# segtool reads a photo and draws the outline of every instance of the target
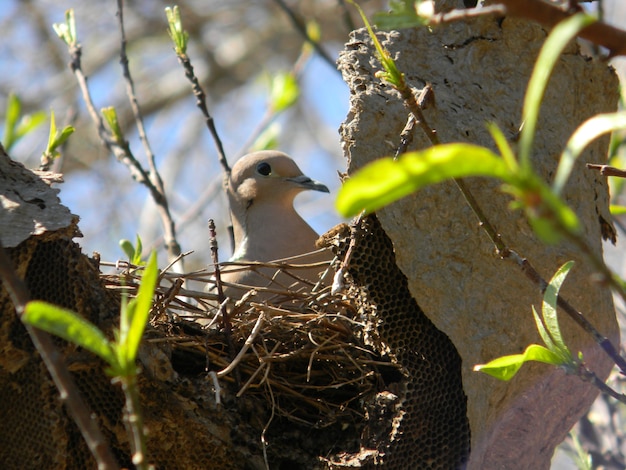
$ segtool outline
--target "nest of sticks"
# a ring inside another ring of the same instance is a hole
[[[383,375],[398,370],[387,358],[381,358],[367,342],[370,317],[351,297],[350,293],[331,294],[330,287],[313,286],[299,278],[297,271],[312,266],[282,263],[222,263],[222,269],[248,269],[271,268],[277,273],[288,273],[294,280],[293,285],[251,289],[240,301],[221,300],[209,289],[215,285],[214,274],[206,270],[182,275],[165,270],[161,274],[154,298],[149,330],[146,334],[148,344],[166,343],[171,351],[172,365],[179,374],[208,376],[213,381],[216,402],[246,395],[261,398],[273,415],[279,415],[298,423],[320,428],[332,425],[363,422],[364,409],[363,402],[376,393]],[[124,262],[114,264],[102,262],[102,266],[115,266],[119,273],[102,275],[107,288],[126,292],[130,297],[135,294],[139,285],[141,268]]]

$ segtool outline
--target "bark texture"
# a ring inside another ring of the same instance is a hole
[[[448,182],[421,191],[376,213],[394,246],[398,265],[407,277],[411,292],[428,317],[453,341],[463,361],[462,374],[472,438],[469,469],[517,468],[522,469],[548,468],[555,447],[596,397],[596,389],[561,371],[542,365],[525,366],[512,381],[505,383],[472,371],[473,366],[503,355],[522,352],[527,345],[540,342],[531,313],[531,305],[541,308],[541,295],[512,262],[500,260],[457,188]],[[515,19],[480,18],[431,29],[423,28],[377,34],[383,45],[392,53],[410,85],[419,89],[429,82],[434,90],[436,104],[425,111],[426,117],[443,142],[464,141],[495,148],[485,124],[494,121],[513,142],[520,126],[523,97],[535,60],[548,33],[539,26]],[[380,66],[365,30],[356,31],[340,57],[339,66],[352,93],[350,111],[340,130],[350,174],[370,161],[395,153],[408,114],[397,93],[373,76]],[[564,52],[548,85],[542,108],[533,154],[534,167],[550,182],[565,142],[578,125],[594,114],[615,111],[618,97],[618,82],[613,70],[604,64],[582,56],[574,43]],[[509,209],[510,198],[499,190],[499,182],[476,178],[467,183],[492,224],[500,231],[505,242],[531,261],[547,280],[567,259],[577,262],[561,292],[605,335],[617,345],[619,335],[610,291],[592,281],[593,270],[574,246],[566,242],[547,247],[536,238],[522,214]],[[584,227],[584,237],[595,252],[601,254],[603,237],[614,236],[608,209],[607,183],[598,173],[584,169],[584,162],[605,162],[608,139],[601,139],[590,146],[579,160],[563,195],[567,203],[576,211]],[[601,377],[607,377],[612,362],[574,322],[561,313],[560,322],[567,343],[574,352],[582,351],[588,366]],[[411,150],[429,146],[424,134],[417,128]]]

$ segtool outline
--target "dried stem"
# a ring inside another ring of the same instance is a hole
[[[89,410],[63,360],[62,356],[47,333],[25,324],[26,329],[46,366],[56,386],[60,393],[60,397],[79,429],[97,463],[99,470],[116,470],[120,468],[113,455],[107,441],[101,432],[94,414]],[[15,306],[17,315],[21,317],[29,300],[29,296],[23,282],[18,278],[4,249],[0,243],[0,277]]]

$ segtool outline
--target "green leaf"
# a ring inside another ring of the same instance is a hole
[[[119,245],[131,263],[134,258],[135,254],[135,249],[131,241],[127,239],[123,239],[119,241]]]
[[[553,189],[556,194],[560,194],[569,177],[576,160],[587,146],[594,140],[603,135],[621,129],[626,129],[626,111],[613,113],[596,115],[586,121],[580,126],[576,130],[569,139],[561,156],[559,164],[553,185]]]
[[[142,277],[141,284],[138,291],[137,296],[131,303],[127,317],[129,326],[127,337],[122,339],[125,343],[126,355],[125,360],[129,366],[135,362],[140,342],[148,320],[151,307],[158,274],[158,270],[156,253],[152,252]]]
[[[16,132],[16,128],[20,113],[21,113],[21,101],[14,93],[10,93],[8,97],[7,104],[3,139],[3,143],[6,151],[8,152],[13,146],[17,140]]]
[[[487,128],[495,142],[501,155],[509,170],[513,174],[519,173],[519,166],[511,145],[507,140],[502,131],[495,123],[488,123]]]
[[[565,357],[571,358],[571,354],[562,337],[558,321],[557,310],[557,301],[559,291],[563,283],[574,263],[573,261],[569,261],[561,266],[554,275],[550,281],[545,291],[542,306],[542,315],[547,331],[554,343],[555,351],[561,354]]]
[[[92,352],[100,357],[113,367],[117,361],[111,344],[101,330],[74,312],[40,301],[31,301],[26,306],[25,311],[22,317],[23,321],[42,330],[60,337]]]
[[[266,127],[263,131],[255,140],[250,149],[256,151],[264,150],[273,149],[277,148],[278,144],[278,138],[280,134],[281,130],[281,126],[278,122],[274,122]]]
[[[382,30],[397,30],[407,28],[411,28],[425,25],[429,20],[425,17],[418,15],[417,8],[420,3],[425,3],[418,0],[391,0],[389,3],[389,12],[379,12],[374,15],[374,21],[377,27]]]
[[[537,312],[534,306],[531,305],[533,315],[539,333],[544,343],[548,349],[554,352],[556,348],[553,341],[544,324],[542,319]]]
[[[50,157],[54,158],[59,155],[58,148],[66,142],[69,137],[75,130],[72,126],[67,126],[63,128],[59,134],[57,130],[55,119],[54,111],[51,109],[50,118],[50,125],[49,136],[47,146],[45,152],[43,153],[44,157]]]
[[[57,23],[53,24],[53,28],[56,33],[67,45],[71,47],[76,46],[77,42],[77,38],[75,18],[73,9],[68,9],[65,13],[65,23]]]
[[[404,80],[404,74],[399,71],[394,61],[388,51],[383,48],[375,34],[364,12],[358,4],[352,0],[347,0],[355,6],[361,17],[371,38],[377,52],[379,59],[384,70],[376,73],[376,76],[383,79],[397,89],[406,89],[406,84]]]
[[[336,206],[341,215],[352,216],[363,210],[372,212],[428,185],[438,183],[447,179],[474,176],[483,176],[499,178],[506,181],[512,178],[504,161],[489,149],[471,144],[458,143],[440,145],[418,152],[411,152],[403,155],[397,160],[386,158],[371,163],[360,170],[344,183],[337,196]]]
[[[102,108],[101,113],[105,119],[110,130],[115,140],[119,144],[124,144],[124,138],[115,108],[111,106],[111,107]]]
[[[20,120],[16,128],[16,135],[17,139],[19,139],[31,132],[42,124],[46,120],[47,116],[44,111],[38,111],[28,115],[23,116]]]
[[[145,264],[141,258],[143,250],[142,241],[138,234],[136,236],[136,248],[128,239],[122,239],[119,241],[119,245],[122,249],[126,255],[130,263],[136,266],[140,266]]]
[[[278,113],[283,111],[294,105],[297,101],[300,95],[300,89],[297,81],[295,77],[292,73],[281,73],[272,78],[270,96],[270,105],[274,112]]]
[[[185,55],[188,42],[188,33],[183,28],[180,13],[178,6],[174,6],[173,8],[167,7],[165,9],[169,29],[168,32],[174,44],[176,54],[180,56]]]
[[[521,166],[524,171],[530,171],[530,158],[540,107],[546,87],[557,60],[568,43],[585,27],[596,21],[593,17],[580,13],[567,18],[554,27],[544,44],[541,50],[528,85],[523,107],[523,123],[519,143],[519,153]]]
[[[610,212],[613,216],[617,216],[621,215],[626,214],[626,206],[610,204]]]
[[[535,361],[558,366],[562,364],[561,358],[545,347],[534,344],[528,346],[523,354],[510,355],[497,358],[485,364],[475,365],[473,370],[482,372],[492,376],[500,380],[507,381],[514,377],[523,364],[530,361]]]

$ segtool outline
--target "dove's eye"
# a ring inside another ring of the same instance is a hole
[[[256,169],[258,173],[264,176],[268,176],[270,175],[272,171],[271,167],[268,163],[264,162],[262,162],[257,165]]]

